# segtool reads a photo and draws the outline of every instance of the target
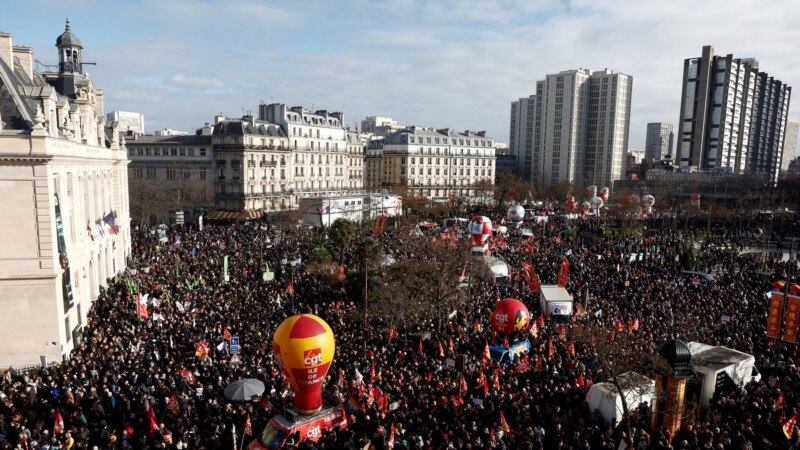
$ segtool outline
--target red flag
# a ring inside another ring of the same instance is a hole
[[[345,383],[344,378],[344,371],[341,367],[340,369],[339,367],[338,372],[337,386],[342,387],[344,387]]]
[[[251,420],[250,416],[248,413],[247,418],[244,427],[244,435],[250,436],[253,434]]]
[[[616,323],[616,331],[620,333],[622,333],[624,330],[624,323],[622,319],[618,319]]]
[[[785,400],[783,392],[779,392],[778,397],[774,405],[774,410],[778,410],[784,408],[785,404]]]
[[[478,333],[482,331],[482,328],[478,319],[476,318],[473,325],[473,333]]]
[[[54,419],[54,435],[58,435],[63,432],[64,432],[65,427],[62,415],[59,408],[56,408]]]
[[[182,379],[188,383],[190,384],[194,383],[194,376],[191,370],[185,369],[179,369],[178,372]]]
[[[538,354],[536,357],[536,362],[535,369],[538,373],[539,372],[543,371],[543,360]]]
[[[634,324],[633,320],[629,319],[628,321],[627,328],[627,333],[631,334],[633,332],[634,328]]]
[[[483,393],[484,397],[487,397],[489,394],[489,385],[488,383],[484,381],[483,388]]]
[[[466,394],[468,390],[468,385],[462,373],[460,383],[460,388],[462,392],[462,395],[466,395]]]
[[[581,372],[578,377],[577,379],[577,383],[581,388],[585,388],[585,380],[583,372]]]
[[[608,336],[608,341],[614,341],[616,336],[615,330],[612,329],[609,333]]]
[[[506,434],[510,433],[510,428],[508,424],[504,415],[504,413],[501,409],[499,412],[500,420],[500,425],[502,429]]]
[[[537,322],[540,327],[544,327],[544,315],[542,312],[537,318]]]
[[[574,342],[570,342],[570,343],[567,349],[567,354],[570,355],[575,355],[575,349]]]
[[[371,363],[370,375],[370,379],[373,380],[374,380],[376,376],[375,366],[375,362],[374,359]]]
[[[393,339],[394,339],[398,338],[398,334],[395,326],[393,324],[390,329],[390,336],[389,334],[390,340]]]
[[[551,358],[552,358],[555,353],[555,349],[553,345],[552,339],[548,339],[548,357]]]
[[[791,439],[797,420],[797,414],[794,414],[782,427],[784,434],[785,435],[787,439]]]
[[[568,259],[565,255],[562,260],[559,272],[558,277],[557,283],[559,287],[566,287],[568,280],[569,267],[569,263]]]
[[[138,293],[136,299],[136,311],[138,315],[144,318],[148,318],[149,316],[149,312],[148,312],[146,304],[142,301],[141,294],[142,293]]]
[[[180,412],[180,408],[176,393],[173,393],[170,397],[166,398],[166,403],[167,409],[177,416]]]
[[[562,323],[560,331],[560,339],[566,341],[567,337],[567,325]]]
[[[530,365],[529,360],[527,355],[523,355],[520,359],[518,366],[518,371],[521,373],[527,373],[530,369]]]
[[[535,293],[540,290],[540,283],[538,277],[532,264],[525,262],[521,263],[523,275],[526,281],[531,292]]]
[[[196,346],[196,351],[195,355],[203,359],[208,358],[209,348],[208,350],[208,345],[204,342],[200,341]]]
[[[503,347],[507,349],[510,347],[507,335],[504,335],[503,342]]]
[[[158,424],[153,407],[147,399],[145,399],[145,406],[148,418],[149,423],[149,427],[151,438],[159,428]]]
[[[418,353],[421,355],[423,355],[423,347],[422,338],[419,339],[418,348]]]
[[[452,353],[455,353],[454,344],[452,338],[453,337],[448,336],[448,351]]]
[[[386,444],[387,449],[393,449],[395,444],[394,439],[395,441],[395,432],[393,424],[392,423],[390,431]]]
[[[445,354],[444,349],[440,340],[438,338],[437,340],[438,348],[440,357],[443,357]]]
[[[291,283],[290,281],[286,288],[286,293],[293,296],[295,292],[292,281]]]
[[[491,358],[490,349],[489,351],[488,341],[485,341],[485,343],[482,355],[482,363],[487,364],[488,364]]]
[[[223,326],[223,339],[226,340],[230,340],[232,336],[227,326]]]

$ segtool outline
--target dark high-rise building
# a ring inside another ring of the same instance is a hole
[[[676,153],[678,165],[682,168],[721,169],[735,173],[749,173],[762,174],[772,180],[777,180],[782,153],[791,88],[780,81],[759,70],[758,62],[754,59],[735,58],[730,54],[726,56],[715,56],[712,46],[704,46],[701,57],[686,59],[684,65],[682,98],[679,122],[679,137]]]

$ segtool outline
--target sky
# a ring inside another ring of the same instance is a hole
[[[758,58],[761,69],[792,86],[800,86],[800,0],[612,0],[350,0],[307,0],[299,1],[221,0],[8,0],[0,17],[0,30],[14,34],[14,44],[31,46],[42,64],[57,64],[56,37],[63,32],[66,17],[83,45],[83,61],[98,64],[86,67],[95,85],[105,92],[105,109],[144,113],[147,132],[163,128],[192,131],[220,113],[231,118],[256,111],[262,101],[344,112],[345,123],[353,127],[368,115],[389,116],[400,123],[468,130],[484,130],[499,142],[508,142],[511,101],[534,93],[536,81],[551,73],[577,68],[609,69],[633,76],[633,86],[629,149],[643,149],[647,122],[673,123],[677,134],[683,60],[700,56],[703,45],[712,45],[718,54]],[[800,111],[795,100],[790,107],[790,120],[800,120]]]

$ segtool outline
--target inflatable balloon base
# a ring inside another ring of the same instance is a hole
[[[489,348],[491,358],[498,363],[511,362],[522,356],[526,352],[530,353],[531,347],[529,340],[527,339],[520,342],[512,344],[507,348],[502,345],[490,345]]]

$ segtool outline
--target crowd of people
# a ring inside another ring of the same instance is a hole
[[[724,225],[708,228],[657,218],[610,230],[594,219],[533,225],[530,237],[513,230],[493,244],[492,254],[508,262],[512,275],[503,284],[480,279],[472,282],[449,319],[391,323],[376,314],[365,327],[362,299],[330,278],[305,269],[326,235],[304,227],[277,227],[267,222],[172,227],[163,239],[152,230],[137,230],[132,248],[135,265],[108,281],[89,313],[84,337],[63,364],[27,373],[8,371],[0,382],[0,440],[2,448],[41,449],[231,449],[256,439],[271,417],[291,407],[293,395],[272,354],[272,332],[287,317],[298,312],[316,314],[332,325],[337,349],[324,388],[330,398],[347,405],[349,427],[325,434],[318,440],[288,444],[303,449],[618,449],[775,449],[800,448],[797,428],[786,438],[782,427],[800,408],[800,355],[795,344],[779,344],[765,336],[770,282],[798,277],[798,260],[763,259],[760,254],[741,254],[742,239]],[[662,429],[652,430],[649,405],[629,411],[629,419],[607,423],[586,403],[589,385],[612,377],[621,366],[653,375],[643,363],[666,341],[675,338],[729,347],[755,356],[764,377],[745,386],[721,386],[707,408],[690,396],[682,429],[674,436]],[[484,346],[502,339],[491,331],[489,315],[493,304],[507,296],[526,303],[538,326],[528,335],[532,351],[510,364],[481,360]],[[543,284],[554,284],[563,257],[571,261],[567,287],[581,312],[565,323],[540,318],[538,298],[521,274],[521,262],[531,262]],[[376,237],[395,260],[408,259],[412,241],[429,241],[429,245],[448,245],[437,232],[390,224]],[[267,386],[263,396],[248,402],[227,402],[222,391],[230,382],[243,378],[258,378]],[[360,265],[353,245],[333,250],[334,261],[351,271]],[[468,249],[468,232],[453,231],[454,253]],[[714,274],[715,281],[693,280],[681,273],[688,269]],[[232,356],[225,332],[240,338],[240,353]],[[610,364],[619,354],[642,356]],[[249,419],[253,433],[242,434]],[[356,233],[374,234],[369,226]],[[197,346],[207,344],[207,355]]]

